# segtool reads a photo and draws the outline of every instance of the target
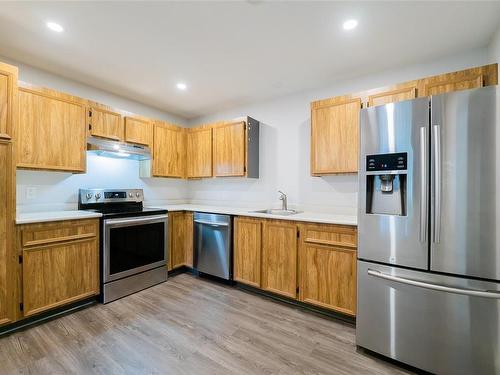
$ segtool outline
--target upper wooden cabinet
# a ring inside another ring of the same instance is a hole
[[[339,97],[311,103],[311,169],[312,175],[357,173],[358,167],[359,120],[359,115],[361,107],[361,98]]]
[[[291,298],[296,298],[297,292],[297,240],[298,228],[296,223],[288,221],[270,220],[264,222],[262,234],[262,289]]]
[[[407,83],[390,87],[382,88],[373,90],[368,94],[367,99],[367,106],[370,107],[407,100],[414,99],[417,97],[417,81],[413,81]]]
[[[169,215],[169,234],[170,240],[169,253],[168,270],[170,270],[183,266],[193,267],[193,212],[171,212]]]
[[[24,316],[27,317],[66,304],[90,297],[99,294],[99,220],[95,219],[81,220],[23,225],[18,227],[18,245],[22,254],[22,273]]]
[[[152,122],[146,119],[135,117],[125,116],[125,141],[127,142],[151,147],[153,143],[153,126]]]
[[[350,315],[356,315],[356,261],[357,233],[355,227],[314,224],[304,224],[300,226],[299,265],[300,272],[299,279],[299,299],[303,302],[308,303]]]
[[[19,98],[20,116],[16,133],[17,139],[17,166],[21,168],[42,169],[75,172],[84,172],[86,167],[86,103],[81,101],[77,98],[51,90],[26,87],[19,87]]]
[[[0,139],[11,139],[12,135],[14,115],[14,103],[17,97],[17,90],[18,68],[0,62]]]
[[[181,178],[185,177],[186,155],[186,136],[185,129],[162,122],[156,122],[154,126],[153,162],[152,170],[153,176]]]
[[[208,126],[187,129],[187,163],[186,172],[187,178],[193,178],[212,177],[212,128]]]
[[[243,121],[224,124],[214,126],[213,131],[213,137],[214,167],[213,165],[214,176],[245,176],[246,170],[245,160],[246,158],[246,123]]]
[[[243,283],[259,288],[261,287],[261,256],[262,242],[261,238],[262,234],[262,220],[253,218],[243,217],[236,217],[234,220],[234,280]]]
[[[15,189],[14,176],[14,170],[12,158],[12,144],[6,140],[0,140],[0,326],[15,321],[16,311],[16,297],[15,290],[17,265],[13,238],[15,210],[15,200],[14,193]]]
[[[90,107],[88,110],[89,134],[93,136],[110,139],[117,141],[122,141],[124,137],[123,117],[118,113],[107,109],[96,107]]]

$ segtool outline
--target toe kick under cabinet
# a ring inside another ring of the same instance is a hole
[[[357,245],[357,228],[353,226],[307,223],[281,220],[261,219],[245,217],[237,217],[234,221],[234,277],[235,281],[279,295],[319,307],[352,316],[356,316],[356,267]]]
[[[70,303],[85,299],[99,294],[99,219],[83,219],[54,222],[18,225],[16,240],[20,263],[20,299],[22,308],[19,318],[27,317]]]

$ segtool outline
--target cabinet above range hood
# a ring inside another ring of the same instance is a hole
[[[141,161],[143,160],[151,160],[151,149],[147,146],[137,145],[90,136],[87,139],[87,151],[96,154],[100,156],[113,158],[137,160]]]

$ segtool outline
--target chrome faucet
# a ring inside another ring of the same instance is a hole
[[[278,199],[282,201],[282,209],[283,211],[287,211],[288,210],[287,203],[287,195],[283,192],[280,190],[277,191],[280,193],[280,198]]]

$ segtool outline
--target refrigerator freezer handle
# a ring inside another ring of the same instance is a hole
[[[496,291],[469,289],[450,287],[444,285],[434,284],[416,280],[408,279],[396,276],[383,273],[379,271],[368,269],[367,271],[368,275],[387,280],[404,284],[431,290],[439,291],[469,296],[488,298],[496,299],[500,299],[500,292]]]
[[[441,129],[440,125],[434,125],[433,128],[434,152],[434,218],[433,241],[435,243],[440,243],[441,221],[441,188],[442,182],[441,159]]]
[[[419,241],[425,243],[427,240],[427,219],[428,215],[427,210],[428,203],[427,184],[427,167],[428,163],[427,154],[428,156],[427,147],[427,138],[426,127],[420,127],[420,169],[421,173],[420,180],[420,224]]]

